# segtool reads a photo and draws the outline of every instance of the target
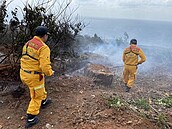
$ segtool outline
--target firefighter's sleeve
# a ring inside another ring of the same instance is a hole
[[[123,62],[125,62],[125,50],[123,53],[123,57],[122,58]]]
[[[50,48],[49,50],[48,46],[43,46],[40,51],[40,55],[39,59],[40,63],[40,68],[41,68],[43,73],[47,76],[51,76],[53,73],[52,66],[51,68],[50,55]]]
[[[142,50],[141,48],[139,52],[140,60],[139,59],[138,64],[141,64],[146,61],[146,57],[143,51]]]

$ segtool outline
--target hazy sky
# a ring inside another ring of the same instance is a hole
[[[117,18],[138,19],[153,20],[159,20],[172,21],[172,0],[72,0],[71,8],[76,8],[78,7],[77,13],[81,16],[86,17],[98,17]],[[20,1],[16,0],[15,0],[11,3],[13,4],[9,7],[14,7],[14,5],[20,5]],[[65,0],[57,0],[60,1],[65,1]],[[67,0],[66,1],[70,1],[71,0]],[[38,0],[34,0],[36,1]]]
[[[118,18],[128,18],[137,19],[164,20],[168,20],[172,21],[172,0],[73,0],[73,2],[77,5],[79,5],[79,11],[81,15],[89,16],[94,17],[99,17]]]

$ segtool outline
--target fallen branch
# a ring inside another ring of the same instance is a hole
[[[159,118],[162,114],[151,105],[149,103],[149,107],[158,115],[156,117],[158,118],[157,121],[158,122],[159,121],[162,125],[163,126],[164,126],[168,129],[170,129],[171,126],[172,128],[171,124],[172,126],[172,124],[165,120],[163,121],[159,119]],[[139,115],[142,116],[141,114],[144,112],[142,112],[138,111],[140,110],[135,109],[135,107],[131,106],[129,103],[125,101],[125,103],[129,108],[130,109]],[[147,115],[147,114],[144,113],[144,115],[148,116]]]
[[[9,64],[0,64],[0,71],[6,70],[7,69],[11,69],[13,67]]]

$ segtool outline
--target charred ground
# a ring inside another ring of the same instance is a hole
[[[172,76],[169,71],[165,71],[165,69],[160,69],[158,68],[152,69],[152,73],[138,73],[136,84],[133,88],[129,94],[124,91],[124,86],[122,82],[122,68],[113,68],[115,74],[113,83],[110,87],[95,85],[94,80],[85,76],[81,75],[67,74],[59,77],[55,76],[47,79],[46,86],[49,96],[53,101],[52,105],[46,109],[42,109],[39,116],[40,120],[39,124],[32,128],[35,129],[52,129],[50,128],[59,129],[139,129],[153,129],[170,128],[172,120],[171,111],[172,110],[170,106],[166,106],[158,103],[163,98],[169,97],[171,93]],[[18,85],[22,83],[9,80],[7,81],[3,80],[5,83],[1,82],[1,87],[4,87],[0,92],[1,97],[0,102],[0,128],[7,129],[20,129],[24,128],[26,114],[25,113],[29,100],[29,96],[28,89],[24,86],[22,86],[26,91],[22,94],[20,98],[15,98],[11,93],[12,89]],[[116,104],[116,100],[118,100]],[[81,71],[82,74],[82,68]]]

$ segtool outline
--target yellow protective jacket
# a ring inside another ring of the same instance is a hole
[[[32,39],[25,44],[23,48],[22,54],[22,58],[20,59],[21,65],[21,69],[29,71],[34,71],[41,72],[46,75],[49,76],[51,76],[53,73],[50,60],[50,50],[49,48],[39,37],[35,36],[34,35],[33,39]]]
[[[130,45],[127,49],[126,47],[123,53],[123,61],[125,65],[128,65],[135,66],[142,63],[146,61],[146,57],[141,48],[139,48],[135,45],[131,44],[133,45]],[[140,59],[139,61],[138,57],[139,55]]]

